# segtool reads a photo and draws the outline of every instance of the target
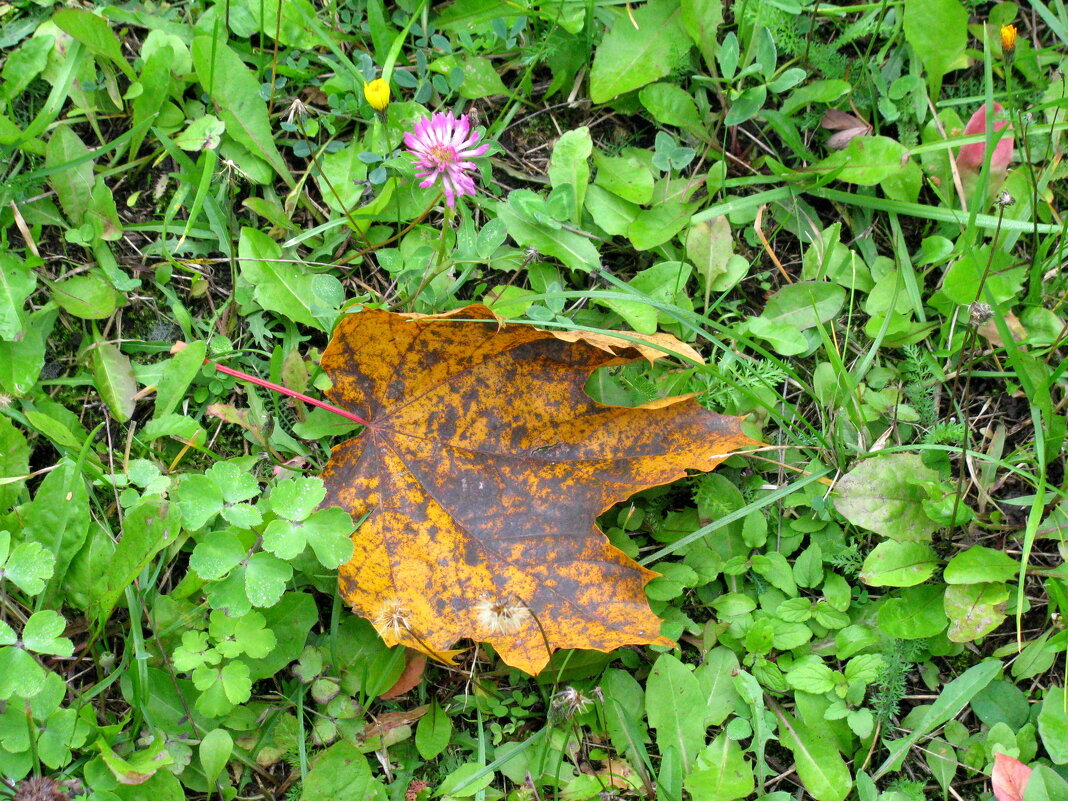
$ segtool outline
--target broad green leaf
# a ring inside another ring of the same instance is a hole
[[[90,359],[96,388],[113,415],[118,422],[126,422],[133,414],[136,405],[135,396],[137,388],[130,359],[115,345],[98,339],[90,349]]]
[[[191,123],[173,138],[174,143],[183,150],[194,152],[217,149],[221,143],[221,138],[225,130],[225,123],[212,115],[204,115]]]
[[[167,739],[161,734],[156,734],[151,744],[146,749],[134,753],[126,757],[122,757],[115,753],[102,736],[97,742],[97,746],[105,763],[121,785],[144,785],[156,772],[174,764],[174,758],[166,749]]]
[[[15,100],[45,68],[48,62],[48,58],[54,47],[55,37],[49,34],[41,34],[28,39],[17,49],[7,55],[0,77],[0,97],[10,102]]]
[[[634,248],[640,251],[649,250],[669,242],[688,224],[693,213],[696,209],[696,205],[673,201],[667,201],[639,213],[628,227],[627,236]]]
[[[833,319],[844,305],[847,291],[839,285],[827,282],[813,281],[790,284],[783,287],[769,298],[764,308],[762,316],[777,323],[789,325],[799,330],[804,330]]]
[[[723,291],[717,288],[720,280],[728,271],[728,264],[733,254],[734,246],[731,228],[726,217],[721,215],[695,224],[688,229],[685,239],[686,255],[694,265],[704,285],[704,308],[708,307],[712,291]]]
[[[147,496],[125,514],[123,526],[123,535],[116,547],[105,575],[90,588],[90,612],[100,624],[106,622],[126,589],[134,582],[144,569],[159,552],[175,541],[180,532],[178,506],[158,497]]]
[[[154,30],[149,32],[142,50],[144,62],[139,80],[143,93],[132,99],[132,114],[131,124],[134,131],[129,150],[134,156],[138,153],[148,131],[148,127],[140,127],[159,113],[168,98],[171,86],[172,69],[178,74],[184,74],[191,69],[191,60],[187,49],[182,45],[184,52],[174,49],[178,46],[173,43],[156,46],[149,48],[149,42],[161,31]],[[182,57],[189,62],[189,67],[183,70]]]
[[[626,670],[610,669],[605,672],[602,683],[605,693],[605,717],[606,729],[613,745],[620,753],[625,754],[630,762],[643,775],[647,777],[650,761],[645,744],[648,740],[648,732],[644,717],[645,703],[645,693],[640,683]]]
[[[918,455],[905,453],[881,455],[861,462],[837,483],[836,507],[850,522],[895,540],[906,542],[928,542],[938,526],[924,514],[922,502],[928,497],[919,482],[936,482],[939,474],[925,466]]]
[[[82,319],[96,320],[108,318],[120,305],[121,297],[100,270],[95,269],[86,273],[73,276],[54,285],[52,296],[56,303],[66,312]]]
[[[622,9],[618,9],[611,29],[596,50],[590,75],[590,96],[594,103],[604,103],[622,94],[639,88],[667,75],[682,62],[691,46],[691,42],[682,26],[681,13],[678,0],[653,0],[634,10],[632,16]]]
[[[436,794],[447,797],[460,798],[473,796],[486,788],[492,783],[495,773],[491,770],[485,770],[486,766],[476,762],[466,762],[450,772],[437,788]]]
[[[700,685],[703,696],[708,700],[705,716],[705,725],[720,726],[734,710],[740,698],[733,684],[732,677],[739,667],[738,657],[728,648],[719,645],[707,653],[703,662],[695,669],[694,674]]]
[[[655,180],[650,166],[634,154],[625,152],[618,156],[607,156],[598,151],[594,155],[594,162],[597,169],[595,184],[625,200],[638,205],[650,204],[653,195]]]
[[[26,395],[36,383],[44,364],[47,339],[51,332],[59,311],[52,303],[28,315],[23,340],[16,342],[8,342],[0,340],[0,391],[20,397]],[[0,498],[4,491],[0,488]]]
[[[191,51],[198,81],[214,102],[215,109],[226,126],[227,133],[251,152],[267,161],[291,188],[295,182],[274,142],[274,135],[265,104],[259,93],[259,83],[242,61],[226,44],[205,35],[199,35],[194,38]]]
[[[1060,765],[1068,764],[1068,699],[1064,688],[1054,686],[1048,690],[1038,717],[1038,727],[1042,740],[1043,745],[1053,762]]]
[[[1018,561],[1004,552],[982,546],[973,546],[953,557],[945,567],[943,575],[944,581],[949,584],[971,584],[983,582],[994,582],[1011,580],[1019,574],[1020,565]]]
[[[662,262],[638,273],[627,283],[639,293],[634,300],[625,300],[614,298],[605,298],[599,302],[618,313],[635,331],[645,334],[653,334],[657,331],[658,310],[644,298],[673,306],[680,295],[685,295],[685,290],[692,268],[687,262]]]
[[[232,736],[226,729],[216,728],[204,735],[198,748],[200,761],[209,784],[214,784],[219,777],[228,762],[233,751],[234,742]]]
[[[122,52],[120,41],[106,20],[86,10],[75,8],[65,8],[55,13],[52,19],[59,28],[81,43],[95,56],[105,59],[121,69],[131,81],[136,80],[136,75]]]
[[[9,253],[2,253],[0,257],[0,339],[10,341],[20,339],[24,329],[24,303],[36,287],[36,276],[25,262]]]
[[[931,584],[903,589],[885,600],[878,610],[878,628],[888,636],[900,639],[922,639],[935,636],[945,630],[948,622],[943,606],[944,586]]]
[[[347,742],[339,742],[323,752],[312,762],[299,801],[336,801],[340,799],[359,799],[369,801],[383,801],[386,797],[385,789],[372,775],[365,756],[353,745]]]
[[[999,626],[1006,618],[1004,607],[1009,595],[1008,589],[1002,581],[973,584],[955,584],[947,587],[945,593],[944,608],[950,622],[947,636],[951,642],[970,642],[988,634]]]
[[[1059,801],[1068,797],[1068,781],[1053,769],[1041,763],[1036,763],[1034,767],[1023,796],[1023,801]]]
[[[708,139],[708,127],[702,123],[696,104],[690,94],[675,84],[663,82],[646,86],[639,91],[639,98],[642,104],[658,123],[683,129],[700,139]]]
[[[695,801],[733,801],[747,797],[753,792],[755,784],[752,766],[744,757],[740,746],[724,734],[720,734],[699,754],[693,771],[684,779],[684,787]]]
[[[848,768],[837,748],[830,741],[778,708],[773,710],[780,723],[780,738],[783,744],[792,751],[795,759],[795,769],[805,788],[815,801],[844,801],[852,787],[852,778]]]
[[[351,537],[354,527],[352,519],[348,512],[338,507],[330,507],[317,512],[303,522],[308,542],[317,559],[324,567],[333,570],[350,561],[354,553],[354,544]]]
[[[968,13],[959,0],[906,0],[904,5],[903,26],[905,38],[926,69],[931,96],[937,98],[943,75],[948,71],[958,66],[967,66],[963,59],[968,37]]]
[[[452,731],[452,724],[451,719],[435,700],[431,705],[429,710],[418,722],[415,734],[415,745],[421,757],[428,762],[434,760],[448,745]]]
[[[173,412],[180,404],[192,382],[201,369],[206,352],[207,345],[203,340],[190,343],[166,362],[163,368],[161,377],[156,388],[154,418],[155,420]]]
[[[495,95],[510,95],[508,88],[501,78],[497,69],[489,59],[481,56],[470,56],[463,59],[460,66],[464,74],[464,80],[458,91],[461,97],[472,100],[476,100]]]
[[[929,546],[923,543],[884,541],[869,553],[863,564],[860,578],[866,583],[872,586],[909,587],[922,583],[931,577],[939,562],[937,555]]]
[[[607,233],[613,236],[625,235],[630,225],[640,211],[638,206],[608,191],[597,184],[588,185],[585,200],[585,208],[595,223]],[[504,315],[508,316],[521,316],[519,315]]]
[[[710,69],[715,69],[716,64],[715,60],[719,41],[718,30],[724,19],[723,8],[723,0],[681,0],[681,24],[701,53],[706,65]]]
[[[600,267],[600,256],[596,247],[589,238],[573,232],[562,229],[553,229],[546,225],[531,222],[512,206],[510,202],[498,204],[498,216],[506,226],[509,234],[521,247],[532,247],[541,253],[557,258],[569,268],[585,272],[589,272]]]
[[[875,772],[873,778],[878,779],[889,772],[899,770],[902,761],[910,749],[930,733],[955,717],[1002,669],[1001,661],[994,659],[989,659],[971,667],[962,674],[944,686],[938,698],[927,709],[919,723],[914,730],[904,737],[889,741],[886,745],[889,755]]]
[[[576,227],[580,226],[585,196],[590,174],[588,160],[592,152],[592,141],[588,126],[566,131],[554,144],[547,171],[553,188],[568,186],[573,199],[571,223]]]
[[[288,592],[274,605],[261,611],[267,626],[275,636],[276,644],[264,657],[254,659],[246,655],[241,660],[249,666],[251,679],[254,681],[271,677],[283,670],[287,665],[297,660],[304,648],[308,637],[318,617],[318,612],[315,599],[310,594],[299,592]],[[340,642],[336,646],[339,660],[344,664],[353,664],[342,659]],[[400,664],[403,670],[403,657]]]
[[[13,425],[6,416],[0,416],[0,509],[9,509],[20,496],[25,482],[21,478],[29,474],[29,447],[22,432]]]
[[[864,186],[872,186],[899,174],[904,170],[909,152],[901,143],[887,137],[879,136],[861,136],[851,140],[845,149],[836,152],[811,168],[827,174],[833,173],[837,179],[849,183]]]
[[[834,671],[823,662],[818,656],[809,655],[796,661],[786,672],[786,680],[794,689],[816,695],[821,695],[834,689],[835,685]]]
[[[224,501],[222,490],[209,476],[195,474],[184,477],[178,488],[178,499],[182,512],[183,526],[191,532],[202,528],[216,516],[223,507]]]
[[[307,272],[302,265],[281,262],[282,254],[281,246],[267,235],[257,230],[246,227],[241,230],[239,242],[239,256],[242,276],[252,285],[256,301],[266,309],[279,313],[296,322],[328,332],[328,328],[321,318],[330,315],[331,311],[319,297],[321,293],[316,284],[316,278],[331,280],[331,276],[316,276]]]
[[[662,752],[670,748],[677,751],[687,769],[692,765],[704,741],[704,718],[706,705],[699,682],[690,669],[671,654],[665,653],[659,656],[650,673],[646,686],[646,712],[649,724],[657,732],[657,742]]]
[[[76,464],[68,459],[63,459],[56,468],[47,475],[39,487],[35,496],[24,514],[25,527],[22,534],[23,541],[38,543],[55,556],[56,561],[54,574],[50,590],[44,600],[49,601],[54,594],[54,590],[66,573],[71,561],[84,544],[89,529],[89,515],[88,496],[84,479]]]
[[[761,316],[750,318],[746,323],[749,333],[768,342],[780,355],[791,356],[805,353],[810,347],[801,331],[793,326],[776,321]]]
[[[46,146],[45,165],[50,170],[56,170],[50,174],[49,179],[68,221],[75,226],[81,225],[84,216],[91,203],[92,188],[95,182],[92,159],[88,158],[90,151],[78,136],[68,125],[60,125],[53,132]]]

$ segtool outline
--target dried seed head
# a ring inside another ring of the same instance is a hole
[[[12,398],[8,395],[0,392],[0,408],[6,408],[10,406],[12,402]]]
[[[985,323],[991,319],[993,315],[993,310],[990,305],[982,302],[976,301],[969,306],[970,321],[973,326],[979,326]]]
[[[475,615],[479,624],[493,634],[513,634],[519,631],[530,617],[530,613],[525,604],[513,595],[495,599],[485,596],[481,596],[474,606]]]
[[[406,608],[400,600],[394,598],[384,602],[371,621],[380,634],[389,633],[395,638],[399,637],[401,633],[408,631],[411,614],[410,610]]]
[[[1004,190],[1001,190],[998,195],[997,200],[997,205],[1004,207],[1011,206],[1016,202],[1014,197],[1008,192]]]
[[[570,685],[553,696],[548,715],[550,723],[555,725],[566,721],[585,711],[592,704],[592,699]]]

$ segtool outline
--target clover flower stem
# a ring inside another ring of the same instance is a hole
[[[368,425],[368,421],[353,413],[333,405],[280,385],[219,364],[206,358],[203,363],[212,365],[216,370],[225,374],[271,390],[287,396],[295,398],[309,404],[339,415],[361,425]]]

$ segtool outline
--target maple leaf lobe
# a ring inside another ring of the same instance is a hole
[[[628,644],[670,642],[659,635],[659,619],[650,611],[643,588],[655,575],[612,546],[594,523],[597,515],[640,490],[674,481],[691,469],[709,470],[750,440],[741,433],[739,419],[710,414],[691,398],[664,399],[646,408],[611,407],[595,402],[583,390],[589,374],[599,367],[659,356],[657,350],[598,335],[593,342],[519,325],[503,326],[490,310],[477,305],[439,316],[411,316],[369,309],[343,319],[321,361],[334,384],[327,394],[336,403],[370,420],[362,435],[336,447],[322,475],[328,490],[324,505],[342,505],[362,525],[354,535],[355,557],[339,570],[340,591],[356,612],[371,620],[387,642],[404,644],[434,656],[464,637],[492,643],[505,662],[536,674],[556,647],[609,650]]]

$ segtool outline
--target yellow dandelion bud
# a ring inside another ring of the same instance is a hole
[[[390,90],[388,82],[381,78],[377,78],[364,85],[364,96],[373,109],[379,112],[384,111],[390,102]]]
[[[1000,33],[1003,53],[1007,55],[1012,53],[1015,48],[1017,33],[1017,28],[1013,25],[1003,25],[1000,29]]]

